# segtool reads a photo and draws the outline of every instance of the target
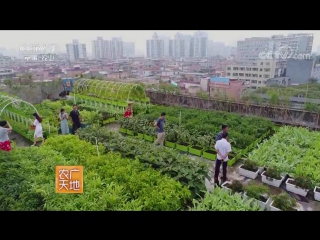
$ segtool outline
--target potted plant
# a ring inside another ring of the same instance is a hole
[[[316,201],[320,201],[320,188],[316,186],[314,189],[314,198]]]
[[[280,187],[284,179],[284,177],[282,177],[280,172],[277,168],[273,167],[268,167],[266,171],[262,172],[261,176],[262,178],[262,182],[275,187]]]
[[[240,194],[244,192],[244,187],[241,181],[237,180],[235,180],[231,182],[229,181],[224,182],[221,186],[222,188],[230,191],[234,193],[238,193]]]
[[[251,179],[256,179],[259,173],[259,170],[256,164],[251,160],[245,160],[243,164],[239,166],[239,174],[243,176],[247,177]]]
[[[172,148],[175,148],[176,146],[177,139],[178,135],[177,129],[172,125],[168,125],[167,127],[166,125],[165,138],[165,146]]]
[[[202,156],[203,154],[203,149],[204,149],[210,146],[210,144],[212,137],[208,135],[203,135],[205,136],[200,136],[195,139],[191,142],[195,142],[189,147],[189,153],[198,156]],[[196,137],[199,134],[195,134]]]
[[[291,192],[304,197],[308,194],[309,189],[312,189],[312,184],[311,180],[307,177],[303,176],[295,176],[293,180],[293,178],[288,178],[286,182],[286,187],[287,191]]]
[[[297,207],[296,200],[288,195],[288,194],[284,192],[280,194],[272,197],[272,201],[270,205],[270,210],[273,211],[298,211]]]
[[[191,137],[190,133],[186,130],[181,128],[179,128],[178,135],[178,141],[176,145],[176,149],[177,149],[184,152],[188,152],[190,144]]]
[[[245,191],[243,195],[243,196],[245,199],[250,198],[254,199],[259,205],[262,210],[264,210],[269,202],[270,201],[269,192],[269,188],[266,186],[261,184],[253,183],[255,182],[250,182],[249,184],[245,186]]]

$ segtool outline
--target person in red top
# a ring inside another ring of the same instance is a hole
[[[124,118],[128,118],[132,117],[132,112],[130,108],[128,107],[125,112],[124,114]]]

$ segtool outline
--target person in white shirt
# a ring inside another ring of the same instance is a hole
[[[215,149],[217,150],[217,159],[215,165],[215,171],[214,178],[214,182],[219,185],[219,180],[218,180],[220,169],[221,163],[223,167],[223,173],[222,182],[228,181],[227,180],[227,167],[228,155],[231,151],[231,144],[227,141],[228,135],[228,133],[227,132],[223,132],[222,135],[222,139],[217,141],[215,145]]]
[[[33,115],[35,118],[33,125],[35,126],[34,141],[33,147],[34,146],[36,146],[37,140],[38,138],[42,138],[42,143],[44,143],[43,131],[42,126],[42,118],[36,113],[33,114]]]

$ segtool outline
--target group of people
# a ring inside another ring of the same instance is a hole
[[[73,109],[70,113],[68,117],[68,115],[65,111],[65,109],[61,109],[60,112],[59,116],[61,133],[63,135],[69,134],[69,130],[68,121],[69,116],[70,116],[72,123],[72,134],[74,134],[81,126],[82,119],[80,113],[79,113],[77,105],[73,105]]]
[[[0,150],[8,152],[12,150],[11,142],[9,138],[9,135],[13,129],[8,121],[0,121]],[[32,146],[36,146],[37,141],[40,137],[42,139],[42,143],[44,143],[44,140],[42,124],[43,119],[40,117],[38,113],[34,113],[33,116],[34,117],[34,121],[32,122],[32,126],[34,130],[34,141],[32,145]],[[70,113],[70,117],[72,122],[73,132],[74,134],[81,126],[81,117],[76,104],[75,106],[74,104],[73,109]],[[68,121],[68,116],[64,109],[61,109],[59,116],[60,123],[61,129],[62,134],[68,134],[69,132]]]
[[[8,121],[0,121],[0,150],[8,152],[12,150],[11,142],[9,136],[13,129]],[[44,142],[43,132],[42,125],[42,118],[36,113],[33,114],[34,120],[32,123],[34,128],[34,142],[31,146],[35,146],[38,139],[38,138],[42,138],[42,142]]]
[[[227,168],[228,156],[231,151],[231,145],[228,138],[228,126],[226,125],[222,125],[222,129],[218,134],[215,139],[216,142],[214,148],[216,149],[217,153],[215,164],[214,183],[219,186],[219,179],[220,168],[222,164],[222,176],[221,180],[222,183],[226,181],[227,181]],[[165,133],[164,129],[165,119],[166,113],[165,115],[164,111],[154,124],[155,129],[156,127],[157,133],[157,138],[154,143],[163,146],[165,138]]]

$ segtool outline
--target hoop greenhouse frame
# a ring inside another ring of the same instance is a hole
[[[74,94],[77,95],[77,94],[91,96],[108,100],[120,102],[136,101],[143,102],[149,102],[149,99],[146,94],[144,86],[139,84],[131,83],[119,82],[109,81],[105,81],[93,79],[80,79],[75,82],[74,90]]]

